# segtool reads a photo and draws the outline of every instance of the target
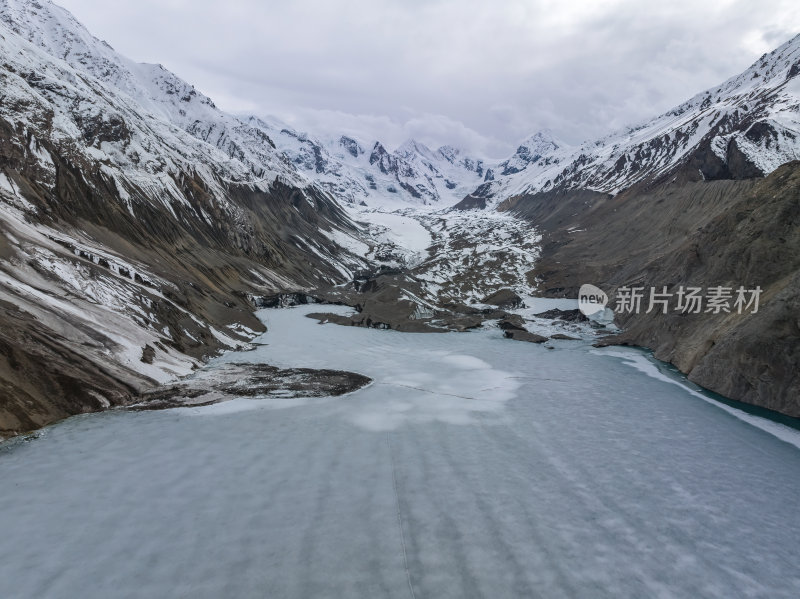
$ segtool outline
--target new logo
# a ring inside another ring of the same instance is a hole
[[[588,317],[604,310],[608,302],[608,297],[606,293],[594,285],[588,284],[584,284],[580,287],[578,299],[578,305],[579,309],[584,315]]]

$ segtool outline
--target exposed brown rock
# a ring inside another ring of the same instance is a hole
[[[543,256],[529,280],[539,277],[543,294],[558,297],[575,297],[582,283],[594,283],[610,294],[612,303],[614,290],[623,285],[674,289],[680,286],[762,287],[761,305],[757,314],[683,314],[679,312],[619,315],[616,322],[624,328],[623,334],[601,340],[601,344],[622,343],[652,348],[657,358],[673,363],[696,383],[727,397],[800,417],[800,238],[800,162],[787,163],[762,180],[674,181],[648,188],[633,189],[587,207],[579,196],[564,195],[560,212],[577,214],[546,232]],[[528,203],[539,206],[543,198],[517,198],[515,205],[524,216]],[[571,234],[573,228],[586,230]]]
[[[145,345],[142,351],[141,362],[148,364],[152,364],[155,356],[155,349],[149,345]]]
[[[560,320],[568,322],[585,322],[589,320],[579,309],[570,310],[553,309],[533,315],[538,318],[556,320]]]

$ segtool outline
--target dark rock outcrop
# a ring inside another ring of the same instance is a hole
[[[503,317],[498,323],[498,327],[503,330],[525,330],[524,320],[521,316],[514,314]]]
[[[339,396],[358,390],[371,382],[370,378],[356,373],[326,369],[291,368],[283,369],[265,364],[231,363],[205,371],[198,377],[142,394],[130,408],[134,410],[156,410],[183,407],[193,407],[209,405],[241,397],[270,398]]]
[[[570,310],[552,309],[534,315],[535,317],[540,318],[554,320],[560,320],[570,322],[585,322],[589,320],[579,309]]]
[[[504,337],[515,340],[539,344],[546,342],[548,339],[547,337],[526,331],[514,330],[506,330],[504,333]]]

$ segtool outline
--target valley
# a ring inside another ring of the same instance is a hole
[[[504,157],[483,156],[483,137],[448,115],[417,114],[405,123],[414,134],[400,144],[389,118],[299,105],[283,119],[261,113],[279,96],[243,97],[260,73],[243,73],[252,56],[220,66],[220,100],[240,108],[234,114],[162,64],[138,63],[94,35],[71,12],[48,0],[0,0],[0,598],[137,597],[734,597],[800,597],[797,501],[800,465],[800,34],[777,43],[777,28],[762,37],[775,47],[739,73],[639,122],[570,144],[548,129],[521,131]],[[296,97],[324,101],[316,86],[347,73],[333,63],[315,82],[293,63],[307,51],[322,63],[351,41],[340,35],[324,52],[306,11],[291,44],[258,66],[273,80],[298,77]],[[626,289],[656,290],[681,299],[684,288],[735,290],[758,290],[758,305],[655,309],[617,309]],[[489,80],[449,46],[445,53],[474,79],[465,107]],[[509,64],[568,60],[575,43],[546,56],[511,52]],[[349,97],[361,112],[380,84],[365,74]],[[499,129],[519,122],[505,103],[484,110]],[[224,60],[225,18],[208,41],[189,46],[200,55],[206,43]],[[701,70],[688,49],[669,77]],[[303,131],[301,111],[326,115],[326,125]],[[408,43],[412,32],[392,21],[382,35]],[[383,46],[353,49],[352,60],[383,56]],[[446,67],[431,80],[413,73],[445,95]],[[260,42],[283,34],[270,18]],[[590,88],[600,117],[606,90]],[[187,17],[173,47],[198,24]],[[546,113],[558,99],[530,97]],[[579,298],[588,283],[596,311]]]
[[[469,330],[487,321],[484,300],[497,293],[574,298],[580,284],[592,282],[608,289],[642,281],[671,285],[687,282],[692,273],[706,284],[743,284],[767,288],[763,316],[738,322],[707,318],[700,327],[685,319],[619,319],[623,336],[611,341],[648,347],[708,388],[735,399],[796,416],[798,412],[796,293],[796,166],[800,154],[797,83],[800,37],[790,40],[740,74],[649,121],[573,148],[546,130],[529,136],[506,161],[487,161],[448,145],[433,149],[412,139],[395,149],[349,136],[300,132],[273,118],[232,116],[163,66],[134,63],[91,35],[71,14],[51,3],[2,0],[3,96],[0,105],[0,206],[1,296],[0,435],[10,437],[73,414],[129,404],[149,389],[188,374],[221,351],[243,346],[263,330],[252,311],[273,296],[298,293],[359,308],[360,316],[347,323],[414,330]],[[702,244],[717,245],[723,235],[730,260],[711,269],[691,267],[700,258],[671,258],[671,253],[697,255]],[[747,196],[777,194],[782,226]],[[763,246],[744,269],[732,257],[752,244],[755,235]],[[742,374],[732,384],[730,363]],[[740,227],[745,211],[754,226]]]

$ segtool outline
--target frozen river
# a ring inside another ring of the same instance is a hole
[[[636,349],[593,350],[582,342],[562,342],[554,349],[502,339],[498,329],[458,334],[410,334],[318,324],[302,315],[312,307],[262,312],[269,329],[257,351],[225,355],[225,361],[260,361],[275,365],[347,369],[374,378],[373,384],[348,396],[319,399],[241,399],[208,407],[149,412],[112,412],[73,418],[45,430],[40,438],[0,450],[0,597],[6,599],[91,598],[408,597],[722,597],[800,598],[800,451],[797,431],[714,404],[665,373]]]

